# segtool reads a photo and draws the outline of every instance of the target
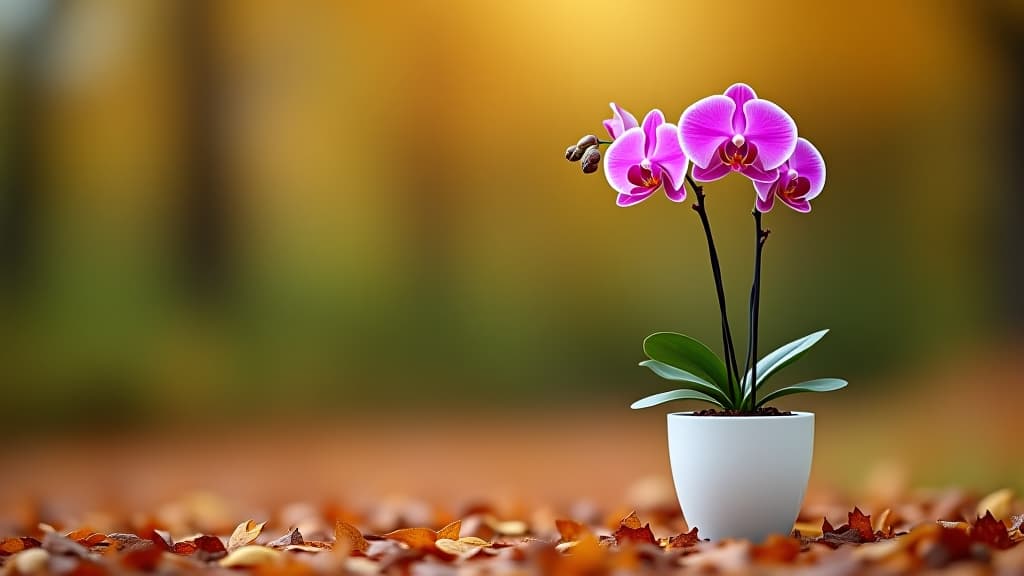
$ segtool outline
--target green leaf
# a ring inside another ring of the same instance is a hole
[[[640,363],[662,378],[669,380],[686,383],[685,388],[703,393],[714,398],[719,405],[732,405],[725,391],[721,390],[717,385],[691,373],[656,360],[647,360]]]
[[[649,396],[635,402],[631,406],[632,409],[639,409],[646,408],[672,401],[681,400],[699,400],[711,403],[721,407],[723,405],[709,395],[693,390],[682,389],[661,393]]]
[[[826,392],[838,390],[847,386],[848,382],[844,380],[833,378],[824,378],[809,381],[780,389],[768,394],[763,398],[758,400],[758,406],[762,406],[768,402],[781,397],[793,394],[808,392]]]
[[[691,373],[717,385],[720,390],[728,390],[729,384],[725,364],[712,350],[698,340],[681,334],[668,332],[660,332],[648,336],[644,341],[643,345],[644,351],[649,358]]]
[[[795,340],[780,347],[762,358],[757,364],[757,386],[758,390],[770,376],[797,360],[826,335],[829,330],[825,329]],[[749,369],[744,379],[744,399],[749,398],[751,391],[750,383],[752,375]]]

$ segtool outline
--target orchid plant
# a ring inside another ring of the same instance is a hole
[[[848,385],[845,380],[830,378],[811,380],[759,394],[767,379],[798,359],[827,334],[825,329],[790,342],[757,360],[762,252],[771,231],[762,227],[763,214],[772,211],[776,200],[799,213],[811,212],[811,201],[821,193],[825,182],[825,163],[819,151],[807,140],[798,136],[797,127],[790,115],[773,102],[758,97],[750,86],[740,83],[729,87],[723,94],[705,97],[684,110],[677,125],[667,123],[661,110],[647,112],[642,122],[615,103],[610,104],[614,116],[604,122],[610,141],[588,134],[566,150],[566,159],[581,162],[584,174],[597,172],[601,159],[601,146],[607,146],[603,171],[620,207],[636,206],[662,189],[669,200],[681,204],[688,196],[687,184],[696,198],[692,207],[698,215],[705,232],[720,312],[724,360],[697,339],[674,332],[658,332],[647,337],[642,345],[648,359],[639,363],[661,377],[674,382],[680,388],[647,397],[632,404],[634,410],[677,400],[702,400],[734,414],[767,413],[766,403],[795,393],[835,391]],[[741,371],[730,327],[720,265],[707,212],[703,184],[722,179],[735,172],[751,180],[754,190],[754,271],[750,295],[748,340],[745,360]]]

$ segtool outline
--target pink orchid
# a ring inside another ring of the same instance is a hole
[[[619,137],[622,133],[631,128],[637,127],[638,123],[636,119],[633,115],[613,102],[609,104],[613,112],[613,118],[603,121],[604,126],[613,140]]]
[[[617,204],[624,207],[642,202],[664,185],[667,197],[676,202],[682,202],[686,196],[684,181],[688,165],[688,160],[679,143],[678,130],[674,124],[665,123],[661,110],[653,110],[645,116],[642,126],[628,127],[616,136],[606,153],[604,167],[605,175],[612,188],[618,192]],[[633,119],[624,115],[623,120]]]
[[[772,102],[758,98],[750,86],[740,83],[729,87],[723,95],[715,95],[699,100],[684,111],[680,119],[679,128],[682,149],[694,163],[693,178],[703,182],[718,180],[733,171],[741,173],[756,182],[774,182],[778,176],[776,169],[793,154],[797,138],[797,130],[794,120],[781,108]]]
[[[806,213],[811,211],[810,201],[821,193],[824,185],[826,172],[824,161],[819,151],[807,139],[799,138],[792,156],[779,167],[777,179],[772,183],[754,182],[754,186],[757,192],[756,208],[763,213],[772,210],[776,196],[785,204],[799,212]]]

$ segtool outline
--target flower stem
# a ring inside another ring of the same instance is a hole
[[[686,178],[694,192],[697,201],[692,207],[700,217],[706,236],[716,288],[722,322],[723,346],[725,354],[725,361],[730,392],[730,397],[742,399],[742,395],[736,393],[739,386],[739,373],[736,361],[736,356],[727,314],[727,309],[720,264],[704,202],[705,198],[702,186],[698,185],[693,179],[690,174],[686,174]]]
[[[761,267],[763,247],[771,231],[762,228],[762,214],[756,207],[752,212],[755,222],[755,248],[754,271],[750,299],[748,345],[748,350],[745,368],[749,368],[750,378],[748,383],[750,387],[750,402],[749,406],[752,411],[757,409],[756,397],[757,381],[757,353],[759,309],[761,281]]]

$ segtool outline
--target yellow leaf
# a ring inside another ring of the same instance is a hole
[[[227,550],[230,551],[252,543],[260,534],[266,522],[258,523],[251,519],[239,524],[234,531],[228,541]]]
[[[273,549],[257,545],[245,545],[231,552],[219,561],[219,564],[224,567],[236,567],[259,566],[279,562],[281,553]]]
[[[976,509],[976,513],[979,517],[984,516],[989,510],[997,520],[1006,520],[1010,515],[1012,502],[1014,494],[1012,490],[1008,489],[1001,489],[990,494],[981,500],[978,504]]]
[[[435,542],[435,546],[442,551],[454,555],[459,556],[479,549],[481,546],[464,542],[460,540],[444,539],[439,539]]]
[[[635,511],[633,511],[625,518],[621,520],[620,525],[630,529],[637,530],[642,527],[641,523]]]

